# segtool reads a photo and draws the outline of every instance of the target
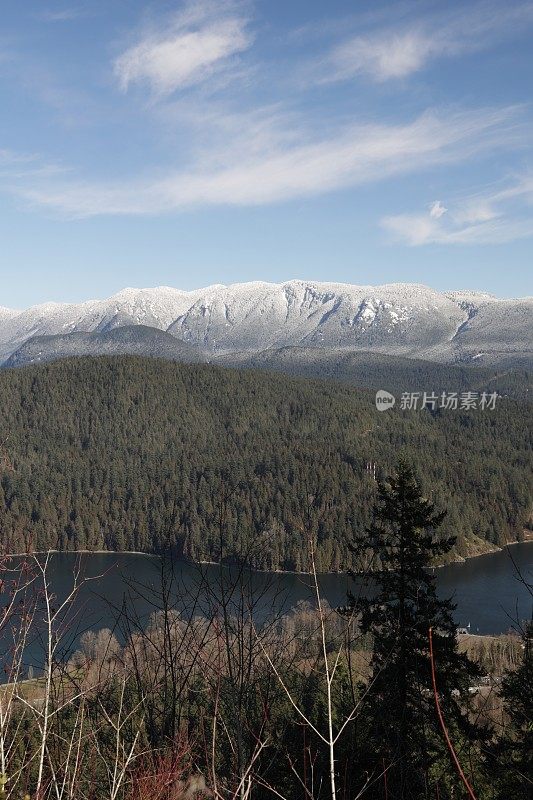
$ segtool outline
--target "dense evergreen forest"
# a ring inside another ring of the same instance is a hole
[[[373,352],[349,352],[320,348],[285,347],[278,349],[270,349],[247,359],[240,366],[268,369],[302,377],[331,379],[358,387],[384,389],[396,394],[418,390],[428,386],[434,392],[451,391],[495,391],[504,396],[529,399],[533,391],[533,375],[529,367],[515,365],[511,369],[501,365],[490,367],[481,367],[468,364],[441,364],[421,359]],[[226,356],[225,361],[228,365],[239,366],[234,357],[234,365],[231,356]]]
[[[528,434],[532,405],[504,396],[493,411],[375,411],[373,392],[333,382],[292,378],[282,374],[199,365],[185,365],[133,357],[74,359],[0,373],[0,441],[2,445],[0,496],[1,543],[5,552],[52,548],[160,551],[170,542],[192,559],[218,560],[251,551],[254,566],[269,569],[306,569],[302,511],[311,499],[318,520],[317,565],[320,570],[336,570],[354,566],[347,542],[351,533],[367,528],[377,485],[368,464],[376,464],[376,478],[388,473],[399,457],[406,457],[422,476],[424,487],[438,506],[449,509],[442,533],[458,537],[454,554],[465,555],[523,537],[525,528],[532,526],[531,443]]]

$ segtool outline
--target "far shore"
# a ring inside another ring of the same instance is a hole
[[[63,551],[54,549],[43,551],[0,554],[0,558],[18,558],[34,556],[43,556],[49,554],[86,555],[127,556],[142,556],[155,559],[161,559],[161,554],[142,551],[131,551],[89,550]],[[533,544],[533,533],[529,533],[525,539],[508,542],[500,547],[496,547],[466,556],[458,556],[446,563],[435,565],[430,569],[438,569],[455,564],[465,563],[471,560],[503,551],[508,547],[512,547],[521,544]],[[251,568],[253,572],[269,574],[310,575],[313,573],[305,571]],[[178,559],[191,565],[204,566],[218,566],[221,562],[205,560],[195,561],[186,557]],[[345,574],[346,571],[333,571],[318,574],[324,575]]]

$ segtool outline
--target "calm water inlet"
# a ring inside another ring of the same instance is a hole
[[[436,569],[439,595],[451,598],[456,605],[455,620],[460,627],[470,625],[471,633],[496,634],[508,631],[516,621],[530,618],[532,611],[531,594],[520,578],[531,585],[533,569],[533,541],[510,546],[504,550]],[[49,584],[59,599],[63,598],[71,588],[73,571],[79,560],[85,577],[101,576],[82,587],[76,603],[83,604],[83,627],[113,627],[117,610],[125,603],[135,603],[135,610],[139,617],[148,619],[154,611],[153,601],[160,585],[160,559],[154,556],[124,553],[89,554],[57,553],[52,556],[49,567]],[[248,575],[249,586],[261,596],[261,607],[289,610],[299,602],[314,599],[309,576],[284,573],[269,574],[257,572]],[[196,594],[201,580],[206,587],[220,582],[221,568],[231,579],[231,569],[211,565],[197,566],[180,560],[175,566],[176,588],[184,598]],[[345,605],[347,590],[354,584],[346,575],[324,574],[319,577],[322,593],[331,605]],[[142,586],[142,598],[135,590]]]

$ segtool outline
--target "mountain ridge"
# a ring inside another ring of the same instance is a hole
[[[140,326],[156,328],[197,349],[205,358],[214,359],[242,352],[252,355],[270,349],[291,346],[352,352],[368,351],[422,358],[442,363],[466,362],[490,364],[517,359],[522,363],[533,357],[533,298],[499,299],[485,292],[464,290],[439,292],[421,284],[393,283],[375,286],[328,282],[292,280],[281,283],[255,282],[225,285],[217,284],[201,289],[186,291],[167,286],[144,289],[125,288],[105,300],[91,300],[80,303],[45,303],[20,311],[0,308],[0,361],[5,362],[30,340],[39,337],[85,333],[102,333],[123,327]]]

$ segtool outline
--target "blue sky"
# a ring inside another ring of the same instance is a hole
[[[371,284],[399,281],[421,282],[439,289],[475,288],[506,297],[533,294],[533,47],[533,2],[353,2],[302,0],[147,2],[136,0],[27,0],[23,3],[8,2],[3,5],[0,39],[0,214],[2,305],[19,308],[47,300],[72,301],[106,296],[124,287],[166,285],[189,289],[214,283],[301,278]]]

